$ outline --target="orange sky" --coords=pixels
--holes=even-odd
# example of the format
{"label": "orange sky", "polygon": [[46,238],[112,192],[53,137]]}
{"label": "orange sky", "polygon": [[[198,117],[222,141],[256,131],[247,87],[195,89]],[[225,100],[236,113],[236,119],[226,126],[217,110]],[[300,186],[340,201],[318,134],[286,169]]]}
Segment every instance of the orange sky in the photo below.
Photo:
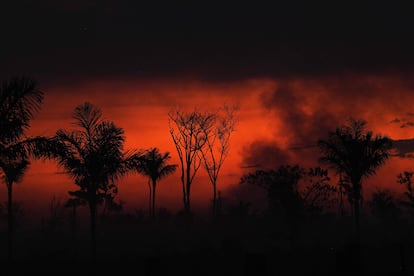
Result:
{"label": "orange sky", "polygon": [[[367,119],[369,129],[389,136],[394,139],[406,139],[414,137],[414,127],[401,127],[404,122],[410,122],[410,110],[413,97],[410,86],[399,76],[359,76],[345,75],[340,77],[279,80],[261,79],[226,82],[211,82],[196,80],[159,79],[145,80],[104,80],[53,86],[41,88],[45,93],[45,99],[41,110],[32,122],[31,135],[51,135],[59,128],[71,129],[71,113],[75,106],[88,100],[102,109],[105,118],[113,121],[125,130],[126,140],[125,149],[158,147],[162,151],[169,151],[172,156],[171,163],[179,163],[176,152],[169,133],[167,112],[173,107],[178,105],[185,109],[199,108],[213,111],[224,103],[239,105],[238,123],[231,139],[230,153],[224,164],[218,185],[226,197],[226,189],[235,185],[246,170],[241,166],[258,164],[262,168],[269,168],[288,163],[297,163],[307,166],[317,165],[318,153],[313,149],[291,150],[291,146],[312,144],[329,130],[343,123],[350,116]],[[66,200],[68,191],[77,188],[66,175],[57,173],[58,169],[53,161],[34,161],[23,181],[15,186],[14,197],[16,201],[23,201],[27,213],[46,210],[52,196]],[[138,175],[130,175],[119,182],[119,199],[126,202],[126,209],[146,208],[148,192],[146,180]],[[161,181],[157,189],[157,206],[175,210],[183,205],[178,170],[173,176]],[[396,173],[413,168],[411,159],[392,158],[366,186],[368,191],[377,186],[387,186],[397,188]],[[192,201],[194,205],[206,206],[213,190],[204,172],[201,169],[192,186]],[[0,189],[0,198],[3,202],[7,195],[3,184]],[[400,120],[399,124],[390,122],[396,118]]]}

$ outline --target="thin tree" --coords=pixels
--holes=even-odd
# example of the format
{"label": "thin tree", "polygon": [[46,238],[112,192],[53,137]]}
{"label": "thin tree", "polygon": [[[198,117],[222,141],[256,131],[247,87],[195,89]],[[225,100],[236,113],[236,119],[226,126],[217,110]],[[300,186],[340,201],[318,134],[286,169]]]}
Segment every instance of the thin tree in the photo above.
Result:
{"label": "thin tree", "polygon": [[150,214],[153,219],[155,216],[155,208],[156,188],[158,181],[175,172],[178,165],[174,164],[171,165],[167,164],[171,157],[169,152],[162,153],[161,154],[157,148],[151,148],[146,153],[141,156],[140,161],[137,165],[136,169],[140,173],[147,177],[148,177],[150,194]]}
{"label": "thin tree", "polygon": [[30,126],[30,121],[36,112],[40,110],[41,105],[43,101],[44,95],[42,91],[37,88],[37,83],[32,79],[24,77],[14,77],[1,83],[0,88],[0,143],[1,147],[18,141],[24,136],[25,132]]}
{"label": "thin tree", "polygon": [[57,158],[58,164],[72,178],[79,189],[71,194],[86,201],[89,208],[90,218],[90,227],[91,249],[92,258],[95,259],[96,255],[96,221],[97,207],[99,202],[109,191],[116,193],[117,181],[119,177],[127,173],[129,168],[128,162],[133,159],[138,157],[132,152],[123,152],[123,146],[125,138],[123,129],[116,126],[113,122],[109,121],[103,120],[101,110],[87,101],[75,108],[72,116],[78,129],[70,132],[61,129],[57,131],[55,138],[59,145]]}
{"label": "thin tree", "polygon": [[333,132],[329,133],[328,139],[318,141],[318,145],[322,155],[319,160],[323,163],[327,164],[343,176],[346,183],[349,183],[349,190],[348,195],[353,206],[353,211],[356,237],[358,244],[360,239],[360,205],[362,198],[362,181],[364,177],[368,177],[376,173],[376,170],[385,163],[390,156],[391,140],[387,137],[378,134],[374,136],[372,131],[366,131],[366,121],[350,118],[347,125],[338,128]]}
{"label": "thin tree", "polygon": [[13,260],[12,259],[13,253],[14,227],[15,221],[13,209],[13,184],[21,181],[24,174],[27,170],[30,163],[26,159],[17,160],[13,158],[6,161],[3,157],[0,162],[0,166],[3,171],[3,180],[7,187],[7,204],[8,238],[8,253],[9,261]]}
{"label": "thin tree", "polygon": [[[39,111],[43,100],[43,92],[38,89],[35,81],[29,78],[23,77],[14,77],[0,83],[0,172],[7,187],[8,231],[8,257],[10,262],[12,260],[13,250],[14,219],[13,212],[13,184],[21,180],[29,165],[29,155],[36,155],[40,153],[42,147],[40,145],[42,141],[44,147],[47,139],[39,138],[25,138],[25,132],[30,126],[30,122],[36,112]],[[39,142],[38,150],[36,149]]]}
{"label": "thin tree", "polygon": [[235,114],[237,107],[230,107],[226,105],[215,115],[214,124],[207,124],[203,129],[204,135],[206,138],[206,143],[204,148],[201,152],[204,167],[208,173],[209,179],[213,187],[213,216],[216,217],[217,205],[217,185],[218,177],[224,162],[229,153],[230,139],[231,134],[234,132],[236,123]]}
{"label": "thin tree", "polygon": [[207,113],[202,113],[196,109],[191,112],[185,112],[178,109],[174,109],[169,112],[169,125],[170,133],[177,151],[179,157],[181,169],[181,177],[183,196],[184,209],[187,213],[191,213],[191,202],[190,204],[191,186],[195,176],[201,165],[201,152],[207,141],[205,130],[211,128],[214,123],[215,118],[215,114],[206,112]]}

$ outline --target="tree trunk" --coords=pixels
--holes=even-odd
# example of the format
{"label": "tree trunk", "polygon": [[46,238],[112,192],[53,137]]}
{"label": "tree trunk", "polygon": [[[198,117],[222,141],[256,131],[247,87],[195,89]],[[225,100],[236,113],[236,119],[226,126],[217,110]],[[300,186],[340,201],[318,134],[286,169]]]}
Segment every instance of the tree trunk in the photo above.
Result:
{"label": "tree trunk", "polygon": [[355,198],[354,201],[354,215],[355,229],[356,241],[359,242],[360,240],[360,204],[359,199]]}
{"label": "tree trunk", "polygon": [[90,229],[91,247],[91,255],[92,261],[95,261],[96,259],[96,193],[95,191],[93,195],[92,193],[92,198],[89,199],[90,215]]}
{"label": "tree trunk", "polygon": [[149,216],[152,217],[152,192],[153,194],[152,190],[150,180],[148,180],[149,194]]}
{"label": "tree trunk", "polygon": [[156,186],[156,180],[153,179],[153,184],[152,199],[152,218],[155,218],[155,202]]}
{"label": "tree trunk", "polygon": [[213,186],[213,217],[216,217],[217,203],[217,193],[216,184],[214,181]]}
{"label": "tree trunk", "polygon": [[190,190],[191,184],[189,183],[188,182],[186,191],[187,201],[186,212],[189,213],[191,212],[190,197]]}
{"label": "tree trunk", "polygon": [[184,209],[186,212],[187,208],[187,202],[186,187],[185,183],[184,172],[183,173],[181,177],[182,184],[183,196],[183,201]]}
{"label": "tree trunk", "polygon": [[187,162],[186,173],[186,202],[185,211],[188,213],[192,212],[191,211],[190,200],[190,196],[191,178],[191,166],[192,162]]}
{"label": "tree trunk", "polygon": [[11,262],[13,258],[13,250],[14,230],[14,216],[13,211],[12,192],[12,186],[13,182],[8,182],[7,189],[8,187],[8,202],[7,206],[8,216],[8,258],[9,262]]}
{"label": "tree trunk", "polygon": [[77,253],[77,240],[76,236],[77,224],[77,207],[75,203],[72,208],[72,213],[71,230],[72,241],[73,249],[73,253],[75,257]]}
{"label": "tree trunk", "polygon": [[355,186],[355,184],[353,185],[354,193],[354,212],[355,234],[355,239],[353,242],[353,247],[352,245],[353,250],[352,255],[353,253],[354,263],[355,267],[353,268],[357,271],[360,271],[362,269],[362,265],[361,244],[361,239],[360,218],[360,201],[361,197],[360,190],[360,182],[359,180]]}
{"label": "tree trunk", "polygon": [[356,180],[358,181],[354,181],[353,185],[353,189],[354,213],[355,233],[356,242],[359,243],[360,241],[360,234],[361,236],[360,229],[360,210],[361,190],[361,184],[360,180]]}

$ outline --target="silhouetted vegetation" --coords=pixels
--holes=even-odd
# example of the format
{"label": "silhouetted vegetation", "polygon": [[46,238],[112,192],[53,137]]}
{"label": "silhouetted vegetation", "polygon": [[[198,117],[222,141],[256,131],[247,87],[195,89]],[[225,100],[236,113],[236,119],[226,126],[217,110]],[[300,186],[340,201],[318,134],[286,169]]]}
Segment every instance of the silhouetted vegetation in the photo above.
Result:
{"label": "silhouetted vegetation", "polygon": [[[405,171],[397,176],[397,182],[406,189],[402,194],[379,188],[370,194],[364,192],[367,204],[363,204],[363,180],[374,174],[390,157],[391,141],[388,137],[374,134],[366,128],[366,121],[350,119],[347,124],[329,133],[327,138],[318,140],[319,161],[328,167],[304,167],[299,164],[285,164],[269,169],[247,171],[234,186],[246,194],[254,190],[263,195],[263,204],[240,197],[231,189],[218,190],[218,180],[222,166],[229,152],[230,138],[235,129],[235,108],[225,107],[217,112],[209,112],[173,110],[168,113],[170,133],[180,161],[179,165],[169,163],[171,156],[169,152],[162,153],[156,146],[144,151],[124,150],[125,132],[113,122],[102,119],[102,111],[88,101],[76,107],[72,115],[75,130],[60,129],[51,137],[26,137],[25,133],[35,112],[39,110],[43,97],[33,81],[23,78],[16,78],[3,83],[0,90],[0,173],[8,191],[6,204],[0,204],[1,223],[7,224],[7,235],[0,235],[0,241],[7,241],[8,262],[29,262],[32,272],[52,270],[50,263],[63,264],[68,272],[106,272],[109,266],[118,263],[117,269],[133,266],[133,271],[147,275],[175,274],[184,275],[275,275],[283,271],[316,273],[353,272],[357,271],[382,272],[414,271],[414,267],[407,261],[414,257],[413,226],[414,197],[412,183],[413,172]],[[40,218],[41,223],[25,227],[16,227],[16,214],[23,212],[12,196],[13,184],[21,182],[32,158],[56,159],[59,169],[70,176],[77,188],[68,192],[68,198],[51,197],[47,214]],[[140,208],[129,213],[118,196],[118,183],[121,177],[137,172],[148,178],[149,192],[149,213]],[[214,217],[193,212],[190,205],[192,183],[201,165],[205,168],[213,188],[212,207]],[[156,187],[161,180],[175,172],[179,167],[184,209],[175,212],[164,206],[156,208]],[[11,266],[17,275],[25,266]],[[13,239],[16,228],[19,228],[19,239]],[[19,216],[20,226],[28,216]]]}
{"label": "silhouetted vegetation", "polygon": [[322,153],[321,162],[326,163],[333,169],[344,177],[342,185],[346,188],[347,194],[353,206],[353,210],[354,214],[356,235],[358,240],[360,235],[360,204],[362,196],[362,178],[375,174],[377,168],[384,164],[386,160],[390,157],[391,141],[388,137],[384,137],[380,135],[373,136],[372,131],[366,131],[366,122],[363,120],[356,120],[351,118],[348,125],[343,126],[330,133],[328,140],[319,140],[318,145]]}
{"label": "silhouetted vegetation", "polygon": [[57,157],[59,166],[74,179],[74,183],[79,186],[79,190],[70,194],[87,202],[90,213],[91,252],[94,258],[96,254],[96,217],[98,204],[102,201],[107,201],[110,195],[117,192],[117,179],[128,172],[131,162],[139,157],[139,156],[131,152],[123,152],[123,144],[125,139],[123,130],[115,125],[113,122],[102,120],[102,115],[100,109],[87,102],[76,107],[73,113],[74,124],[80,129],[69,132],[62,129],[57,131],[55,138],[58,148],[56,148]]}
{"label": "silhouetted vegetation", "polygon": [[355,239],[352,243],[350,254],[355,255],[353,263],[358,271],[361,267],[360,258],[360,238],[361,234],[360,219],[360,206],[362,198],[362,178],[375,174],[377,168],[383,165],[390,156],[391,144],[391,140],[387,137],[379,135],[374,136],[372,131],[366,131],[366,122],[363,120],[357,120],[350,118],[347,125],[345,125],[337,128],[334,132],[330,132],[327,140],[319,140],[318,145],[321,151],[322,156],[319,160],[323,163],[327,164],[339,174],[341,175],[341,188],[344,188],[349,200],[353,207],[353,211],[355,228]]}
{"label": "silhouetted vegetation", "polygon": [[278,221],[278,226],[286,227],[291,242],[294,242],[294,237],[298,227],[308,218],[312,218],[325,212],[332,212],[333,206],[337,198],[337,191],[335,187],[330,185],[327,171],[320,168],[311,168],[307,170],[298,165],[292,166],[281,166],[276,170],[266,170],[268,171],[259,170],[242,176],[240,183],[243,185],[247,184],[257,186],[266,190],[268,201],[268,209],[272,220]]}
{"label": "silhouetted vegetation", "polygon": [[204,149],[201,149],[201,154],[203,163],[213,187],[213,216],[216,216],[217,210],[217,183],[219,174],[223,164],[229,152],[230,142],[230,136],[234,131],[236,122],[235,113],[238,109],[235,107],[225,106],[214,115],[214,122],[211,126],[210,124],[203,125],[202,129],[206,141]]}
{"label": "silhouetted vegetation", "polygon": [[32,148],[36,146],[36,139],[26,139],[25,132],[30,126],[30,121],[39,109],[43,100],[43,92],[38,89],[35,81],[24,77],[15,77],[2,83],[0,89],[0,167],[3,180],[7,187],[7,205],[8,227],[8,258],[12,261],[13,251],[14,222],[13,207],[13,183],[20,182],[30,163],[28,160],[30,154],[36,152]]}
{"label": "silhouetted vegetation", "polygon": [[184,209],[187,213],[191,213],[191,185],[202,162],[200,154],[206,145],[207,141],[207,135],[209,135],[214,125],[215,115],[209,112],[203,113],[197,110],[187,113],[178,109],[169,111],[169,123],[170,133],[177,151],[180,162],[181,170],[181,177],[183,196]]}
{"label": "silhouetted vegetation", "polygon": [[155,206],[156,190],[157,182],[163,178],[175,172],[177,167],[175,164],[171,165],[167,164],[168,160],[171,158],[169,152],[161,154],[157,148],[149,149],[145,154],[143,154],[140,158],[135,168],[138,172],[148,177],[149,185],[149,190],[150,214],[154,219],[155,215]]}
{"label": "silhouetted vegetation", "polygon": [[399,217],[401,211],[398,207],[395,199],[391,191],[387,189],[379,189],[372,194],[372,198],[369,203],[370,208],[373,215],[383,221],[389,222],[394,220]]}

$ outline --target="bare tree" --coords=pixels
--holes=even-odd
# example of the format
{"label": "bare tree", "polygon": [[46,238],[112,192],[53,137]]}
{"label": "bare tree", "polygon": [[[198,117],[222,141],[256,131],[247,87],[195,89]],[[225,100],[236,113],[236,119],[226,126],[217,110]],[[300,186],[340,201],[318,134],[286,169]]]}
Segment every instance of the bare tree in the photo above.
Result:
{"label": "bare tree", "polygon": [[206,140],[205,148],[201,152],[202,160],[209,177],[209,179],[213,187],[213,216],[216,216],[217,204],[217,182],[220,171],[225,160],[229,153],[230,137],[235,128],[236,119],[235,114],[237,110],[237,106],[230,107],[225,105],[215,114],[214,125],[208,125],[203,130]]}
{"label": "bare tree", "polygon": [[213,127],[215,120],[215,114],[207,112],[203,113],[196,109],[191,112],[185,112],[177,108],[169,111],[169,125],[170,133],[176,148],[180,160],[181,170],[181,177],[183,196],[184,210],[188,213],[191,211],[190,198],[191,185],[197,172],[199,169],[202,162],[201,157],[201,151],[207,142],[206,131]]}

